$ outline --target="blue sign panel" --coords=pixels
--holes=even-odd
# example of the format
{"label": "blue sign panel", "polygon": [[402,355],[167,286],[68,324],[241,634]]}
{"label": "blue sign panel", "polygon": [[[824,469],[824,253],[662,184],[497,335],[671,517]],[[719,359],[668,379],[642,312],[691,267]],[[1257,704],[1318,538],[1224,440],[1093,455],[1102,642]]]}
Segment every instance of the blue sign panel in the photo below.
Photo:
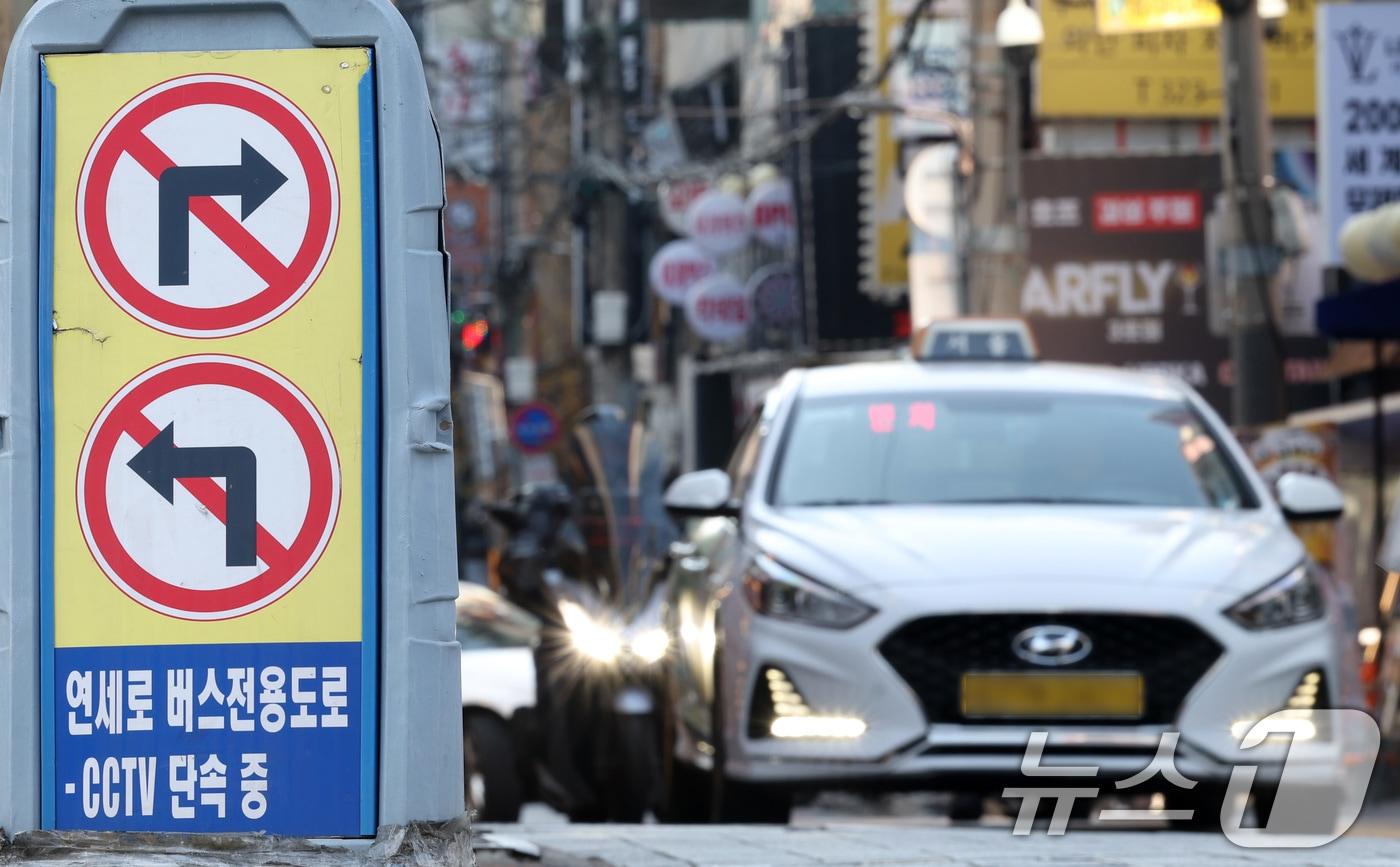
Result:
{"label": "blue sign panel", "polygon": [[355,829],[359,823],[360,647],[355,642],[57,649],[55,674],[64,712],[56,722],[57,827],[120,831],[305,833],[307,829]]}
{"label": "blue sign panel", "polygon": [[551,407],[542,403],[531,403],[518,408],[510,418],[510,434],[517,447],[528,453],[540,452],[549,449],[557,440],[561,431],[559,419]]}

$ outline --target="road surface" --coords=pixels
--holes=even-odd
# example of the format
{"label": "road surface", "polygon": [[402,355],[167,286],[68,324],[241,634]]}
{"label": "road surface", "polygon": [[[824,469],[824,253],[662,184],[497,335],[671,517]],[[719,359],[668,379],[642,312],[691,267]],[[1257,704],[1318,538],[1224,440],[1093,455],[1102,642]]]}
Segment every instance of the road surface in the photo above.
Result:
{"label": "road surface", "polygon": [[[1151,826],[1137,830],[1109,830],[1091,823],[1072,825],[1063,837],[1049,837],[1039,830],[1024,838],[1011,835],[1011,818],[992,815],[976,826],[954,826],[917,797],[885,799],[877,802],[838,797],[798,811],[789,827],[757,826],[571,825],[543,808],[528,808],[522,823],[513,825],[480,824],[477,858],[482,867],[531,862],[564,867],[759,867],[874,865],[948,865],[952,867],[1056,867],[1142,865],[1153,867],[1220,867],[1233,864],[1275,864],[1362,867],[1391,867],[1400,863],[1400,801],[1387,802],[1369,809],[1344,839],[1316,850],[1244,850],[1217,834],[1176,831]],[[496,843],[507,849],[529,843],[540,848],[539,861],[487,848]]]}

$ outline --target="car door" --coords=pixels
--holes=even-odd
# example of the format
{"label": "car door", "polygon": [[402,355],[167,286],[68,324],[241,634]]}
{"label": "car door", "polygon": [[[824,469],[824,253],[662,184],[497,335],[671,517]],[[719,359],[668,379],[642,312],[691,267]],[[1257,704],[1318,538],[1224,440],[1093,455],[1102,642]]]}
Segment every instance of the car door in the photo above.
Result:
{"label": "car door", "polygon": [[[675,646],[674,669],[677,692],[677,711],[682,723],[699,737],[710,738],[711,705],[715,697],[714,656],[717,642],[716,619],[720,596],[734,576],[735,563],[742,553],[739,516],[717,515],[692,520],[684,539],[673,546],[668,591],[669,630]],[[733,501],[740,504],[747,490],[762,443],[765,426],[756,416],[743,433],[727,468],[733,488]]]}

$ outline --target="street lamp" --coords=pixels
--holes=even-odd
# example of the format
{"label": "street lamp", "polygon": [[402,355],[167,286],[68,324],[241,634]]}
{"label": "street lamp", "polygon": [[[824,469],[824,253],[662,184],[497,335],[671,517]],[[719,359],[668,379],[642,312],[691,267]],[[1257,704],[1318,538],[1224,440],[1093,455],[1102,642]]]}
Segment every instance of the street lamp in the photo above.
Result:
{"label": "street lamp", "polygon": [[1022,88],[1029,78],[1029,69],[1044,38],[1044,30],[1040,15],[1023,0],[1008,0],[995,23],[995,39],[1007,65],[1007,98],[1008,138],[1017,146],[1007,149],[1009,157],[1016,158],[1022,138]]}

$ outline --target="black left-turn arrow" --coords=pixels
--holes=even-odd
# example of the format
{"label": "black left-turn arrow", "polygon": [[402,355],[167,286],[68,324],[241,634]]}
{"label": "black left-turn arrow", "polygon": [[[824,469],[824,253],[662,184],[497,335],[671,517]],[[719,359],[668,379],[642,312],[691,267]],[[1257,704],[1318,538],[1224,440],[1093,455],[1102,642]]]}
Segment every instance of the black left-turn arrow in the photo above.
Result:
{"label": "black left-turn arrow", "polygon": [[173,166],[159,175],[158,280],[161,286],[189,286],[189,199],[198,196],[239,196],[241,200],[241,220],[245,220],[288,180],[285,176],[248,142],[242,141],[240,164],[217,166]]}
{"label": "black left-turn arrow", "polygon": [[174,483],[176,479],[205,478],[223,478],[225,482],[226,504],[226,566],[256,566],[257,500],[257,457],[251,449],[241,446],[180,448],[174,444],[174,425],[172,421],[128,462],[128,466],[170,503],[174,503]]}

